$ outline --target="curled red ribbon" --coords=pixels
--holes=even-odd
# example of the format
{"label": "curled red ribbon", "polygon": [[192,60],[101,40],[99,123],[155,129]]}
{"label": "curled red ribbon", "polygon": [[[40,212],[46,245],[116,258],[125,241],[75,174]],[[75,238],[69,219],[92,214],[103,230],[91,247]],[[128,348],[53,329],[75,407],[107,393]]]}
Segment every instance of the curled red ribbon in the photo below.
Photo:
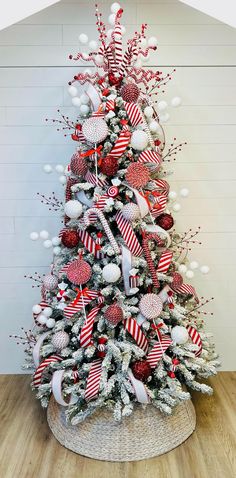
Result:
{"label": "curled red ribbon", "polygon": [[86,152],[81,154],[81,157],[86,157],[91,155],[95,153],[97,153],[99,157],[100,155],[101,157],[102,145],[101,145],[97,148],[91,149],[87,151]]}
{"label": "curled red ribbon", "polygon": [[77,288],[75,288],[75,291],[78,292],[76,297],[75,298],[73,302],[73,306],[75,306],[79,301],[82,296],[85,297],[89,297],[89,290],[87,287],[82,290],[81,290]]}

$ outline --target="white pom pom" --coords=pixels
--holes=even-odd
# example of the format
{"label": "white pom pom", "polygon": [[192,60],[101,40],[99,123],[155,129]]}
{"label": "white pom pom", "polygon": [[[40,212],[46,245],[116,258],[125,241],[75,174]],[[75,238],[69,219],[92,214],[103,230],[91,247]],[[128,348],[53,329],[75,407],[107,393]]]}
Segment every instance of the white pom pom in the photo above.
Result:
{"label": "white pom pom", "polygon": [[46,316],[42,314],[40,314],[37,318],[37,323],[38,321],[41,325],[45,325],[47,321],[48,320]]}
{"label": "white pom pom", "polygon": [[53,246],[57,246],[61,244],[61,238],[57,236],[56,236],[52,238],[52,242]]}
{"label": "white pom pom", "polygon": [[149,38],[148,41],[148,46],[153,47],[157,46],[157,44],[158,42],[156,37],[154,36],[153,36]]}
{"label": "white pom pom", "polygon": [[177,195],[178,194],[174,191],[170,191],[168,197],[169,195],[169,198],[173,200],[176,199]]}
{"label": "white pom pom", "polygon": [[82,33],[79,35],[79,39],[80,43],[85,44],[88,42],[88,36],[86,34]]}
{"label": "white pom pom", "polygon": [[188,279],[192,279],[194,276],[194,272],[191,270],[187,270],[186,272],[186,276]]}
{"label": "white pom pom", "polygon": [[150,106],[146,106],[144,110],[144,114],[147,118],[151,118],[153,115],[153,108]]}
{"label": "white pom pom", "polygon": [[171,103],[172,106],[174,107],[178,107],[181,103],[182,102],[181,98],[176,96],[177,97],[172,98]]}
{"label": "white pom pom", "polygon": [[183,197],[187,197],[189,194],[189,189],[187,188],[182,188],[180,191],[180,195]]}
{"label": "white pom pom", "polygon": [[40,238],[46,240],[44,239],[48,239],[49,235],[49,232],[45,230],[41,230],[43,231],[40,231],[39,236],[40,234]]}
{"label": "white pom pom", "polygon": [[90,50],[94,51],[97,50],[98,46],[98,45],[97,41],[93,40],[92,39],[89,43],[89,46]]}
{"label": "white pom pom", "polygon": [[109,264],[105,266],[102,271],[102,275],[104,280],[109,283],[114,283],[118,281],[121,275],[121,272],[119,267],[115,264]]}
{"label": "white pom pom", "polygon": [[77,97],[73,97],[72,100],[72,105],[76,107],[80,107],[81,103],[81,102],[80,98],[76,96]]}
{"label": "white pom pom", "polygon": [[80,113],[84,116],[86,116],[89,112],[89,107],[88,105],[82,104],[80,107]]}
{"label": "white pom pom", "polygon": [[55,167],[56,172],[61,173],[65,172],[64,171],[64,166],[61,164],[57,164]]}
{"label": "white pom pom", "polygon": [[164,123],[168,121],[170,117],[169,113],[164,113],[166,114],[160,115],[160,121]]}
{"label": "white pom pom", "polygon": [[182,326],[174,326],[171,331],[171,337],[174,343],[179,344],[181,344],[180,345],[185,343],[189,340],[189,336],[188,332],[186,328]]}
{"label": "white pom pom", "polygon": [[186,273],[187,269],[186,265],[184,264],[180,264],[178,267],[178,271],[181,273]]}
{"label": "white pom pom", "polygon": [[66,185],[67,179],[65,175],[61,175],[59,178],[59,182],[64,185],[65,183]]}
{"label": "white pom pom", "polygon": [[82,94],[80,97],[81,103],[82,105],[86,105],[88,104],[90,100],[87,94]]}
{"label": "white pom pom", "polygon": [[33,241],[37,240],[39,238],[39,234],[36,232],[31,232],[30,235],[30,239]]}
{"label": "white pom pom", "polygon": [[159,125],[157,121],[153,120],[149,123],[149,127],[150,131],[154,133],[158,131],[159,129]]}
{"label": "white pom pom", "polygon": [[113,13],[109,15],[108,20],[109,24],[113,26],[115,25],[115,20],[116,16],[115,13]]}
{"label": "white pom pom", "polygon": [[160,101],[157,105],[158,110],[160,111],[164,111],[168,106],[167,102],[163,100],[164,101]]}
{"label": "white pom pom", "polygon": [[44,172],[47,173],[51,173],[53,170],[52,166],[49,164],[45,164],[43,167]]}
{"label": "white pom pom", "polygon": [[44,308],[43,314],[47,317],[50,317],[52,314],[52,308],[51,307],[48,307]]}
{"label": "white pom pom", "polygon": [[204,274],[207,274],[210,270],[209,266],[205,265],[204,265],[200,267],[200,271]]}
{"label": "white pom pom", "polygon": [[35,304],[32,308],[32,312],[35,314],[40,314],[42,310],[41,306],[39,304]]}
{"label": "white pom pom", "polygon": [[78,92],[78,91],[76,87],[72,85],[71,84],[68,88],[68,92],[71,97],[73,97],[77,96]]}
{"label": "white pom pom", "polygon": [[61,250],[61,248],[59,246],[55,246],[53,249],[53,253],[56,257],[57,256],[60,254]]}
{"label": "white pom pom", "polygon": [[198,262],[197,261],[194,261],[190,262],[190,268],[193,270],[197,269],[199,266]]}
{"label": "white pom pom", "polygon": [[66,203],[64,209],[66,216],[72,219],[77,219],[82,213],[82,206],[80,202],[76,200],[71,200],[67,202]]}
{"label": "white pom pom", "polygon": [[121,8],[119,3],[118,2],[114,2],[111,6],[110,8],[112,13],[115,14],[119,11],[120,7]]}
{"label": "white pom pom", "polygon": [[180,211],[181,207],[182,206],[178,203],[175,203],[173,206],[173,210],[176,212]]}
{"label": "white pom pom", "polygon": [[140,42],[140,46],[143,48],[147,46],[147,39],[145,38],[141,38]]}
{"label": "white pom pom", "polygon": [[142,151],[146,148],[148,144],[148,137],[145,131],[139,130],[135,130],[132,134],[130,143],[131,147],[139,151]]}
{"label": "white pom pom", "polygon": [[52,328],[54,327],[56,322],[55,323],[55,319],[49,318],[48,320],[47,318],[46,324],[48,328]]}
{"label": "white pom pom", "polygon": [[113,29],[109,29],[107,32],[107,39],[110,40],[111,40],[113,31]]}
{"label": "white pom pom", "polygon": [[44,241],[43,244],[44,247],[47,248],[47,249],[52,247],[52,241],[48,239]]}

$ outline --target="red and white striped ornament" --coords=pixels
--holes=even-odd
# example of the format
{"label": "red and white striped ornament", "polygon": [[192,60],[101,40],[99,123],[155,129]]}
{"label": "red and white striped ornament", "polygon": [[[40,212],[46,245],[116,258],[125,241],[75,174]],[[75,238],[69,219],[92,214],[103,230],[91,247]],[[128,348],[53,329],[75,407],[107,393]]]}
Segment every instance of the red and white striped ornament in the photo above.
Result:
{"label": "red and white striped ornament", "polygon": [[158,151],[150,150],[146,150],[142,152],[141,152],[138,159],[138,163],[142,163],[147,165],[152,171],[157,171],[160,167],[162,162],[162,158],[160,152]]}
{"label": "red and white striped ornament", "polygon": [[131,134],[127,125],[125,125],[122,130],[112,149],[109,154],[109,156],[111,156],[115,158],[120,158],[124,153],[128,145],[129,145]]}
{"label": "red and white striped ornament", "polygon": [[147,353],[148,347],[148,341],[140,326],[139,326],[137,322],[134,318],[130,317],[130,318],[124,320],[124,327],[126,331],[128,331],[135,341],[140,348],[146,353]]}
{"label": "red and white striped ornament", "polygon": [[92,223],[93,219],[91,220],[91,214],[94,219],[94,215],[97,216],[100,221],[107,236],[116,254],[120,254],[120,249],[111,230],[105,217],[101,210],[95,207],[87,210],[84,215],[84,222],[86,227],[90,225]]}
{"label": "red and white striped ornament", "polygon": [[88,401],[94,398],[98,395],[101,377],[102,369],[102,360],[99,358],[92,363],[89,373],[86,385],[85,396],[85,400]]}
{"label": "red and white striped ornament", "polygon": [[132,254],[135,256],[141,256],[143,252],[143,250],[131,226],[129,222],[129,221],[126,220],[122,214],[122,211],[119,211],[116,215],[116,217],[117,225],[127,246]]}
{"label": "red and white striped ornament", "polygon": [[198,350],[195,352],[195,356],[197,357],[201,355],[202,351],[202,342],[201,337],[199,333],[195,328],[190,325],[189,325],[187,326],[186,327],[188,332],[191,339],[194,344],[198,346]]}
{"label": "red and white striped ornament", "polygon": [[158,263],[157,272],[162,273],[167,273],[168,270],[170,266],[172,260],[173,254],[171,251],[167,250],[162,253]]}
{"label": "red and white striped ornament", "polygon": [[152,349],[148,354],[146,359],[149,364],[151,368],[155,368],[165,352],[169,347],[172,343],[172,342],[171,338],[167,335],[163,335],[161,339],[161,341],[155,343],[154,347]]}
{"label": "red and white striped ornament", "polygon": [[90,253],[94,254],[95,258],[99,259],[102,257],[101,248],[100,244],[97,244],[91,236],[86,230],[78,230],[78,234],[82,243]]}
{"label": "red and white striped ornament", "polygon": [[152,278],[152,282],[154,286],[154,287],[159,288],[160,285],[158,280],[156,268],[153,262],[150,249],[149,246],[149,241],[155,241],[158,245],[162,245],[163,242],[157,233],[148,233],[144,231],[143,232],[143,237],[142,244],[144,253],[148,266]]}
{"label": "red and white striped ornament", "polygon": [[62,359],[60,356],[56,355],[52,355],[42,361],[37,368],[34,374],[33,379],[33,383],[34,387],[38,388],[40,384],[41,386],[42,380],[42,376],[44,371],[53,363],[55,363],[61,361]]}
{"label": "red and white striped ornament", "polygon": [[81,347],[86,347],[90,345],[91,345],[92,329],[93,331],[94,322],[101,308],[102,304],[99,304],[99,305],[93,308],[89,313],[86,318],[85,322],[82,327],[80,334],[80,339],[79,337]]}
{"label": "red and white striped ornament", "polygon": [[91,184],[95,186],[104,187],[107,183],[106,179],[102,178],[96,177],[97,176],[89,171],[88,171],[85,176],[86,181]]}
{"label": "red and white striped ornament", "polygon": [[136,126],[143,123],[143,116],[139,106],[135,103],[131,102],[128,102],[124,101],[124,106],[125,108],[131,124],[132,126]]}

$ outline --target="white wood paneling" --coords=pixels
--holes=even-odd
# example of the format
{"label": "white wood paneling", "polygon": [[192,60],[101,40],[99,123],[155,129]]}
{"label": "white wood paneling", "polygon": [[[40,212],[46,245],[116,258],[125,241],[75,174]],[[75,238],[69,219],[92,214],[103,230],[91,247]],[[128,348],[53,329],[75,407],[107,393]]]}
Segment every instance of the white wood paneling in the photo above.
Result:
{"label": "white wood paneling", "polygon": [[[133,32],[139,24],[146,21],[150,23],[150,35],[157,35],[159,42],[157,54],[151,58],[151,64],[165,73],[171,69],[166,65],[178,66],[171,82],[165,88],[165,95],[159,94],[158,100],[165,98],[169,104],[172,97],[178,95],[182,97],[182,104],[180,108],[167,107],[171,118],[165,126],[168,143],[175,136],[179,142],[187,140],[188,144],[184,147],[173,164],[166,163],[166,170],[173,169],[174,173],[169,179],[172,189],[179,193],[181,187],[188,187],[190,191],[189,199],[178,198],[182,209],[176,216],[177,228],[182,231],[202,225],[199,239],[204,244],[192,246],[189,258],[198,260],[201,265],[207,263],[212,269],[207,277],[196,271],[193,282],[201,295],[216,298],[207,309],[214,312],[214,317],[207,316],[207,327],[213,331],[222,358],[224,370],[235,369],[235,364],[229,342],[235,331],[234,308],[234,284],[236,253],[236,139],[235,122],[236,105],[235,30],[180,3],[176,0],[156,0],[145,2],[138,0],[127,0],[124,4],[126,29]],[[95,37],[93,1],[83,2],[79,0],[64,0],[56,5],[0,33],[0,245],[2,253],[0,258],[1,308],[4,334],[0,338],[1,363],[0,372],[20,372],[21,351],[8,339],[8,334],[16,332],[23,326],[28,327],[31,323],[31,304],[37,301],[38,289],[31,289],[30,281],[23,280],[24,275],[36,272],[47,273],[52,251],[43,248],[42,241],[30,242],[29,232],[47,229],[53,237],[62,226],[61,219],[56,213],[51,214],[37,199],[37,191],[49,195],[54,190],[58,198],[63,198],[63,188],[58,181],[58,173],[54,172],[47,175],[43,172],[43,163],[67,165],[76,145],[56,131],[55,127],[45,123],[45,117],[54,118],[58,108],[75,117],[76,111],[71,105],[66,85],[81,67],[68,60],[68,54],[78,50],[78,34],[85,30],[91,39]],[[106,20],[110,2],[100,2]],[[11,354],[11,360],[6,360],[7,354]]]}

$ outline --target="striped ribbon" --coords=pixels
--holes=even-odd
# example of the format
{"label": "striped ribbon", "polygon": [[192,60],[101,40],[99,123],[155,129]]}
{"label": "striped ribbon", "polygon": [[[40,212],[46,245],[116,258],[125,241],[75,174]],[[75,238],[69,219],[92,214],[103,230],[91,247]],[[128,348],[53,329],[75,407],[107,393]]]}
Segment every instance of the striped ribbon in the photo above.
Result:
{"label": "striped ribbon", "polygon": [[173,288],[172,284],[170,284],[171,288],[175,291],[174,292],[185,295],[193,295],[198,303],[198,299],[197,294],[195,289],[192,285],[188,284],[183,284],[179,287],[177,288]]}
{"label": "striped ribbon", "polygon": [[154,347],[152,349],[147,356],[146,360],[149,364],[151,368],[155,368],[162,357],[164,353],[172,343],[172,341],[170,337],[166,335],[163,335],[161,341],[155,343]]}
{"label": "striped ribbon", "polygon": [[53,363],[55,363],[61,361],[62,359],[60,356],[56,355],[51,355],[40,363],[35,372],[33,378],[33,386],[37,388],[41,384],[42,376],[43,373],[45,369]]}
{"label": "striped ribbon", "polygon": [[130,122],[132,126],[136,126],[143,123],[143,117],[139,107],[136,103],[123,101],[123,103],[129,118]]}
{"label": "striped ribbon", "polygon": [[140,154],[137,162],[146,164],[151,169],[156,171],[160,167],[162,160],[162,158],[160,152],[156,150],[156,151],[151,150],[148,150],[144,151]]}
{"label": "striped ribbon", "polygon": [[101,248],[93,239],[89,233],[87,231],[83,230],[79,230],[77,231],[81,241],[88,251],[94,255],[96,259],[100,259],[102,257]]}
{"label": "striped ribbon", "polygon": [[66,264],[59,270],[58,277],[61,278],[64,274],[65,276],[70,265],[73,261],[74,260],[71,260]]}
{"label": "striped ribbon", "polygon": [[155,179],[151,181],[154,183],[156,189],[160,191],[163,195],[168,196],[170,187],[167,181],[162,179]]}
{"label": "striped ribbon", "polygon": [[51,306],[44,300],[43,300],[38,304],[41,308],[41,312],[38,314],[33,313],[33,317],[35,321],[35,322],[38,326],[42,327],[42,323],[41,325],[37,320],[37,317],[42,313],[45,308]]}
{"label": "striped ribbon", "polygon": [[195,356],[197,357],[201,355],[202,351],[202,341],[200,335],[196,329],[190,325],[187,326],[188,333],[193,343],[198,346],[198,350],[195,352]]}
{"label": "striped ribbon", "polygon": [[89,183],[94,184],[92,185],[102,187],[107,183],[106,179],[96,178],[96,175],[88,171],[85,176],[86,181]]}
{"label": "striped ribbon", "polygon": [[115,100],[110,100],[108,99],[105,105],[105,110],[106,112],[113,111],[114,111],[116,104]]}
{"label": "striped ribbon", "polygon": [[86,386],[85,395],[85,399],[88,401],[96,397],[99,391],[99,387],[100,383],[102,368],[102,360],[99,358],[93,362],[91,367],[89,373]]}
{"label": "striped ribbon", "polygon": [[66,202],[72,199],[72,194],[71,187],[78,182],[78,180],[73,178],[68,178],[67,180],[65,194],[65,198]]}
{"label": "striped ribbon", "polygon": [[123,238],[131,253],[135,256],[141,256],[143,252],[143,250],[131,226],[129,222],[123,216],[121,211],[119,211],[116,215],[116,217],[117,225],[121,233]]}
{"label": "striped ribbon", "polygon": [[91,343],[92,332],[95,319],[103,304],[101,302],[100,304],[92,309],[87,316],[85,322],[82,327],[80,334],[80,343],[81,347],[86,347],[90,345]]}
{"label": "striped ribbon", "polygon": [[167,250],[162,253],[158,263],[157,272],[162,273],[166,273],[168,270],[170,266],[172,260],[173,254],[171,251]]}
{"label": "striped ribbon", "polygon": [[79,297],[79,301],[75,298],[69,305],[64,308],[64,316],[68,319],[70,319],[74,315],[80,311],[93,300],[97,298],[99,294],[99,292],[98,291],[88,290],[86,296]]}
{"label": "striped ribbon", "polygon": [[[109,240],[116,254],[120,254],[120,249],[111,230],[105,217],[101,210],[95,207],[87,210],[84,215],[84,222],[86,227],[90,225],[92,223],[94,215],[98,217]],[[92,219],[91,217],[92,214]]]}
{"label": "striped ribbon", "polygon": [[141,328],[138,324],[136,320],[134,318],[130,317],[130,318],[124,320],[124,327],[126,331],[128,331],[135,341],[140,348],[146,353],[147,353],[148,347],[148,341]]}
{"label": "striped ribbon", "polygon": [[167,196],[163,195],[158,196],[160,197],[155,197],[152,207],[150,211],[151,214],[154,219],[164,212],[163,211],[166,209],[167,200]]}
{"label": "striped ribbon", "polygon": [[108,155],[116,158],[120,158],[122,156],[126,149],[129,144],[131,134],[126,124],[121,131],[121,132],[114,146]]}

